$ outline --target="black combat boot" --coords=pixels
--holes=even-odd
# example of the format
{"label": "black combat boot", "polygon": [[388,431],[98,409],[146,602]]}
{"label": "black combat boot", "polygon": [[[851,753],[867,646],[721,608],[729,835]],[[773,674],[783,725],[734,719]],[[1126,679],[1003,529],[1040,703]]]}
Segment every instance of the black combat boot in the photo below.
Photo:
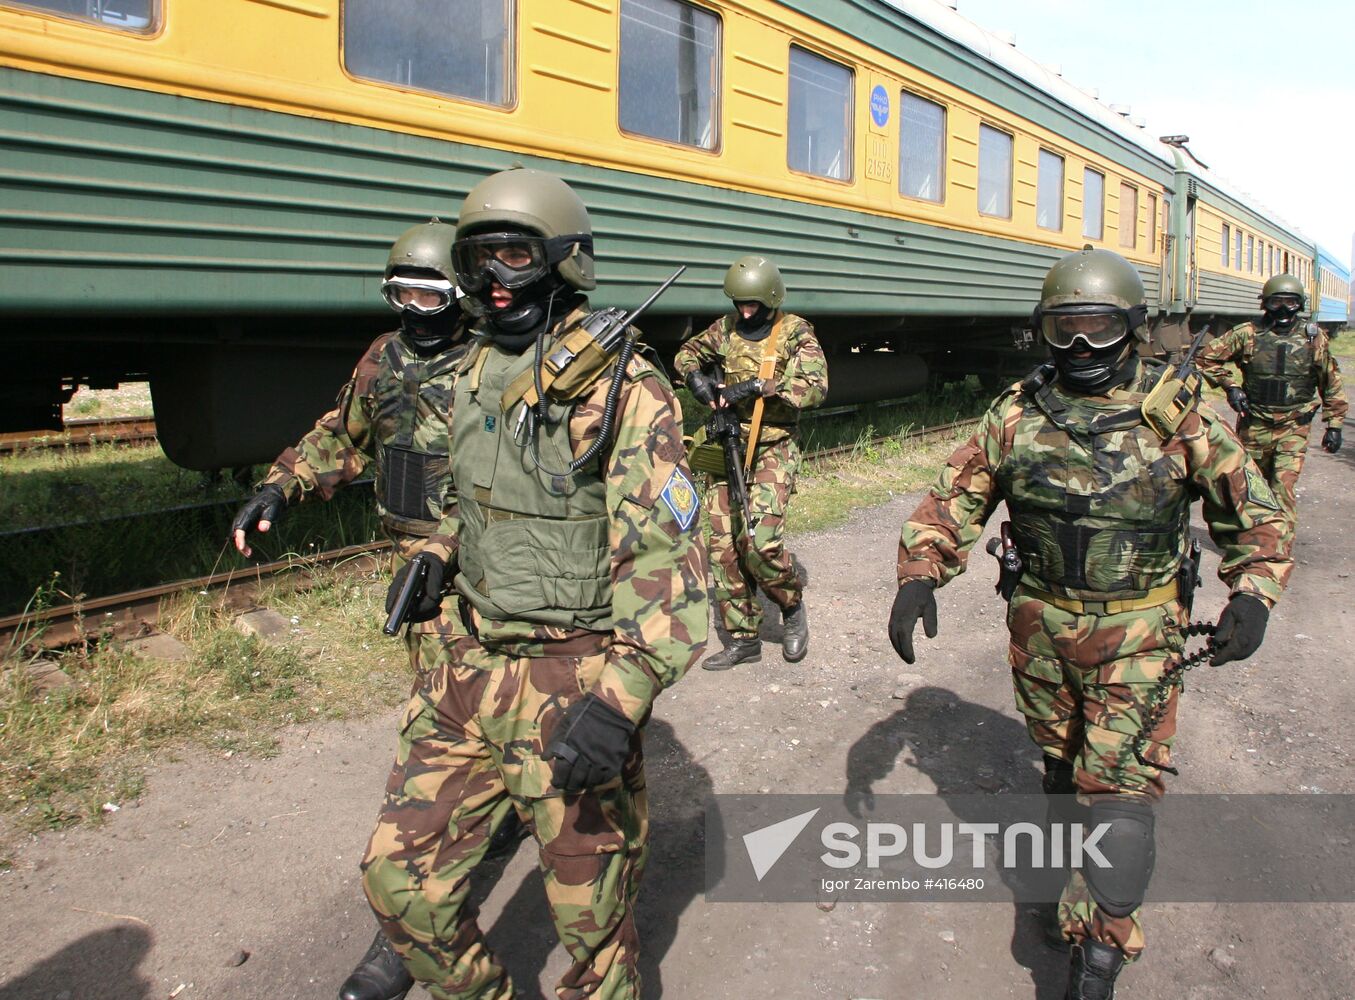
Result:
{"label": "black combat boot", "polygon": [[400,957],[379,929],[370,946],[358,965],[342,985],[339,992],[339,1000],[403,1000],[415,982],[406,970]]}
{"label": "black combat boot", "polygon": [[1113,1000],[1115,980],[1125,961],[1123,953],[1113,946],[1089,939],[1072,943],[1070,966],[1066,1000]]}
{"label": "black combat boot", "polygon": [[735,638],[719,653],[705,659],[702,664],[703,669],[715,671],[726,670],[742,663],[753,663],[761,661],[761,640],[756,636]]}
{"label": "black combat boot", "polygon": [[783,657],[787,662],[796,663],[803,659],[807,652],[809,636],[806,610],[803,601],[791,608],[783,610]]}

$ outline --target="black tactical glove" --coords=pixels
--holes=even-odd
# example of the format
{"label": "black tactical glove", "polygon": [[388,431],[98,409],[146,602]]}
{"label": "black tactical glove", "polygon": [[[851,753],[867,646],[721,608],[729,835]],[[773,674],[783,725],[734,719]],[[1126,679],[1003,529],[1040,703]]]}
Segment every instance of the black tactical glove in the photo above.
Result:
{"label": "black tactical glove", "polygon": [[913,631],[918,618],[922,616],[925,635],[933,639],[937,634],[937,607],[934,595],[934,585],[928,580],[914,579],[905,583],[900,587],[893,604],[888,627],[890,640],[895,650],[905,663],[913,664],[916,659],[912,645]]}
{"label": "black tactical glove", "polygon": [[[233,540],[237,531],[248,533],[257,529],[261,521],[276,522],[282,510],[286,505],[285,493],[280,486],[272,482],[260,487],[256,493],[240,507],[231,525],[230,532]],[[237,540],[239,546],[242,540]]]}
{"label": "black tactical glove", "polygon": [[712,405],[716,402],[717,384],[714,379],[698,371],[693,371],[686,377],[686,384],[689,390],[698,402],[707,405]]}
{"label": "black tactical glove", "polygon": [[1322,448],[1330,453],[1335,454],[1341,448],[1342,442],[1342,430],[1338,427],[1328,427],[1323,436],[1321,443]]}
{"label": "black tactical glove", "polygon": [[554,762],[552,768],[552,784],[564,791],[576,792],[602,785],[612,780],[619,774],[630,751],[630,742],[636,726],[596,695],[590,693],[567,708],[550,742],[543,753],[543,759]]}
{"label": "black tactical glove", "polygon": [[1215,650],[1209,662],[1215,666],[1232,661],[1247,659],[1261,646],[1269,615],[1269,608],[1261,599],[1247,594],[1234,594],[1219,618],[1213,639]]}
{"label": "black tactical glove", "polygon": [[1245,392],[1239,387],[1234,386],[1227,389],[1227,398],[1230,406],[1240,415],[1245,417],[1250,415],[1251,411],[1248,399]]}
{"label": "black tactical glove", "polygon": [[385,606],[388,616],[394,608],[405,580],[420,565],[427,565],[427,571],[422,584],[416,594],[407,621],[422,622],[432,620],[440,614],[444,581],[446,573],[446,564],[440,557],[428,552],[419,552],[397,572],[388,589]]}
{"label": "black tactical glove", "polygon": [[755,378],[726,386],[722,391],[722,395],[726,403],[730,405],[735,405],[747,399],[762,395],[764,384],[762,379]]}

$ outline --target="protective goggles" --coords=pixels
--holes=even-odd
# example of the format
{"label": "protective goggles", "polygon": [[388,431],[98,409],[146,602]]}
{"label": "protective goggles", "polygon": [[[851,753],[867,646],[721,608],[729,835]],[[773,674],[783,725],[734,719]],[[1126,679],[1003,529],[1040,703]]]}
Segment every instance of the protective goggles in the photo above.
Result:
{"label": "protective goggles", "polygon": [[394,275],[383,282],[382,293],[391,308],[397,312],[409,311],[422,316],[431,316],[443,312],[457,297],[457,288],[450,280]]}
{"label": "protective goggles", "polygon": [[1045,340],[1053,347],[1060,349],[1070,349],[1076,340],[1081,339],[1092,349],[1099,349],[1111,346],[1126,337],[1131,329],[1129,317],[1124,310],[1096,306],[1096,311],[1075,311],[1043,312],[1040,317],[1040,328]]}
{"label": "protective goggles", "polygon": [[1264,300],[1264,307],[1269,310],[1290,309],[1297,310],[1301,308],[1302,304],[1301,300],[1298,296],[1291,294],[1274,294]]}
{"label": "protective goggles", "polygon": [[474,293],[482,290],[491,282],[496,282],[506,289],[513,290],[524,288],[546,277],[553,266],[566,258],[576,244],[591,251],[591,239],[580,234],[548,239],[521,233],[489,233],[458,239],[453,246],[452,257],[459,284],[467,292]]}

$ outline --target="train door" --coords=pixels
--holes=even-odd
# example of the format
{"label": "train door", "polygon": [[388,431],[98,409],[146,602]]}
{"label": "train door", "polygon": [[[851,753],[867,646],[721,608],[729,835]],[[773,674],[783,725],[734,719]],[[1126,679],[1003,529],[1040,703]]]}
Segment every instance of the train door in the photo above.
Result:
{"label": "train door", "polygon": [[1160,219],[1161,247],[1159,254],[1160,265],[1159,284],[1159,307],[1165,310],[1170,308],[1170,304],[1176,296],[1176,290],[1173,286],[1173,271],[1172,260],[1175,250],[1170,232],[1169,221],[1171,217],[1171,195],[1164,192],[1160,201],[1161,215]]}
{"label": "train door", "polygon": [[1198,298],[1198,285],[1199,277],[1197,263],[1196,219],[1197,198],[1193,195],[1187,195],[1185,234],[1187,258],[1186,285],[1184,300],[1186,310],[1192,310]]}

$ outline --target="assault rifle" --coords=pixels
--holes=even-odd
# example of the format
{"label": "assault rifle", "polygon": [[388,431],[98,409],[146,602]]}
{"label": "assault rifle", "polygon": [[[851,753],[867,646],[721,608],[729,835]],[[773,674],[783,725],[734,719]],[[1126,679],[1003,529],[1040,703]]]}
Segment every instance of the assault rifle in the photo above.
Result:
{"label": "assault rifle", "polygon": [[[722,449],[731,505],[737,504],[743,516],[744,530],[751,534],[753,525],[740,450],[742,435],[742,429],[737,410],[730,406],[717,406],[707,423],[707,438]],[[724,374],[721,366],[715,365],[712,374],[718,383],[724,383]]]}

